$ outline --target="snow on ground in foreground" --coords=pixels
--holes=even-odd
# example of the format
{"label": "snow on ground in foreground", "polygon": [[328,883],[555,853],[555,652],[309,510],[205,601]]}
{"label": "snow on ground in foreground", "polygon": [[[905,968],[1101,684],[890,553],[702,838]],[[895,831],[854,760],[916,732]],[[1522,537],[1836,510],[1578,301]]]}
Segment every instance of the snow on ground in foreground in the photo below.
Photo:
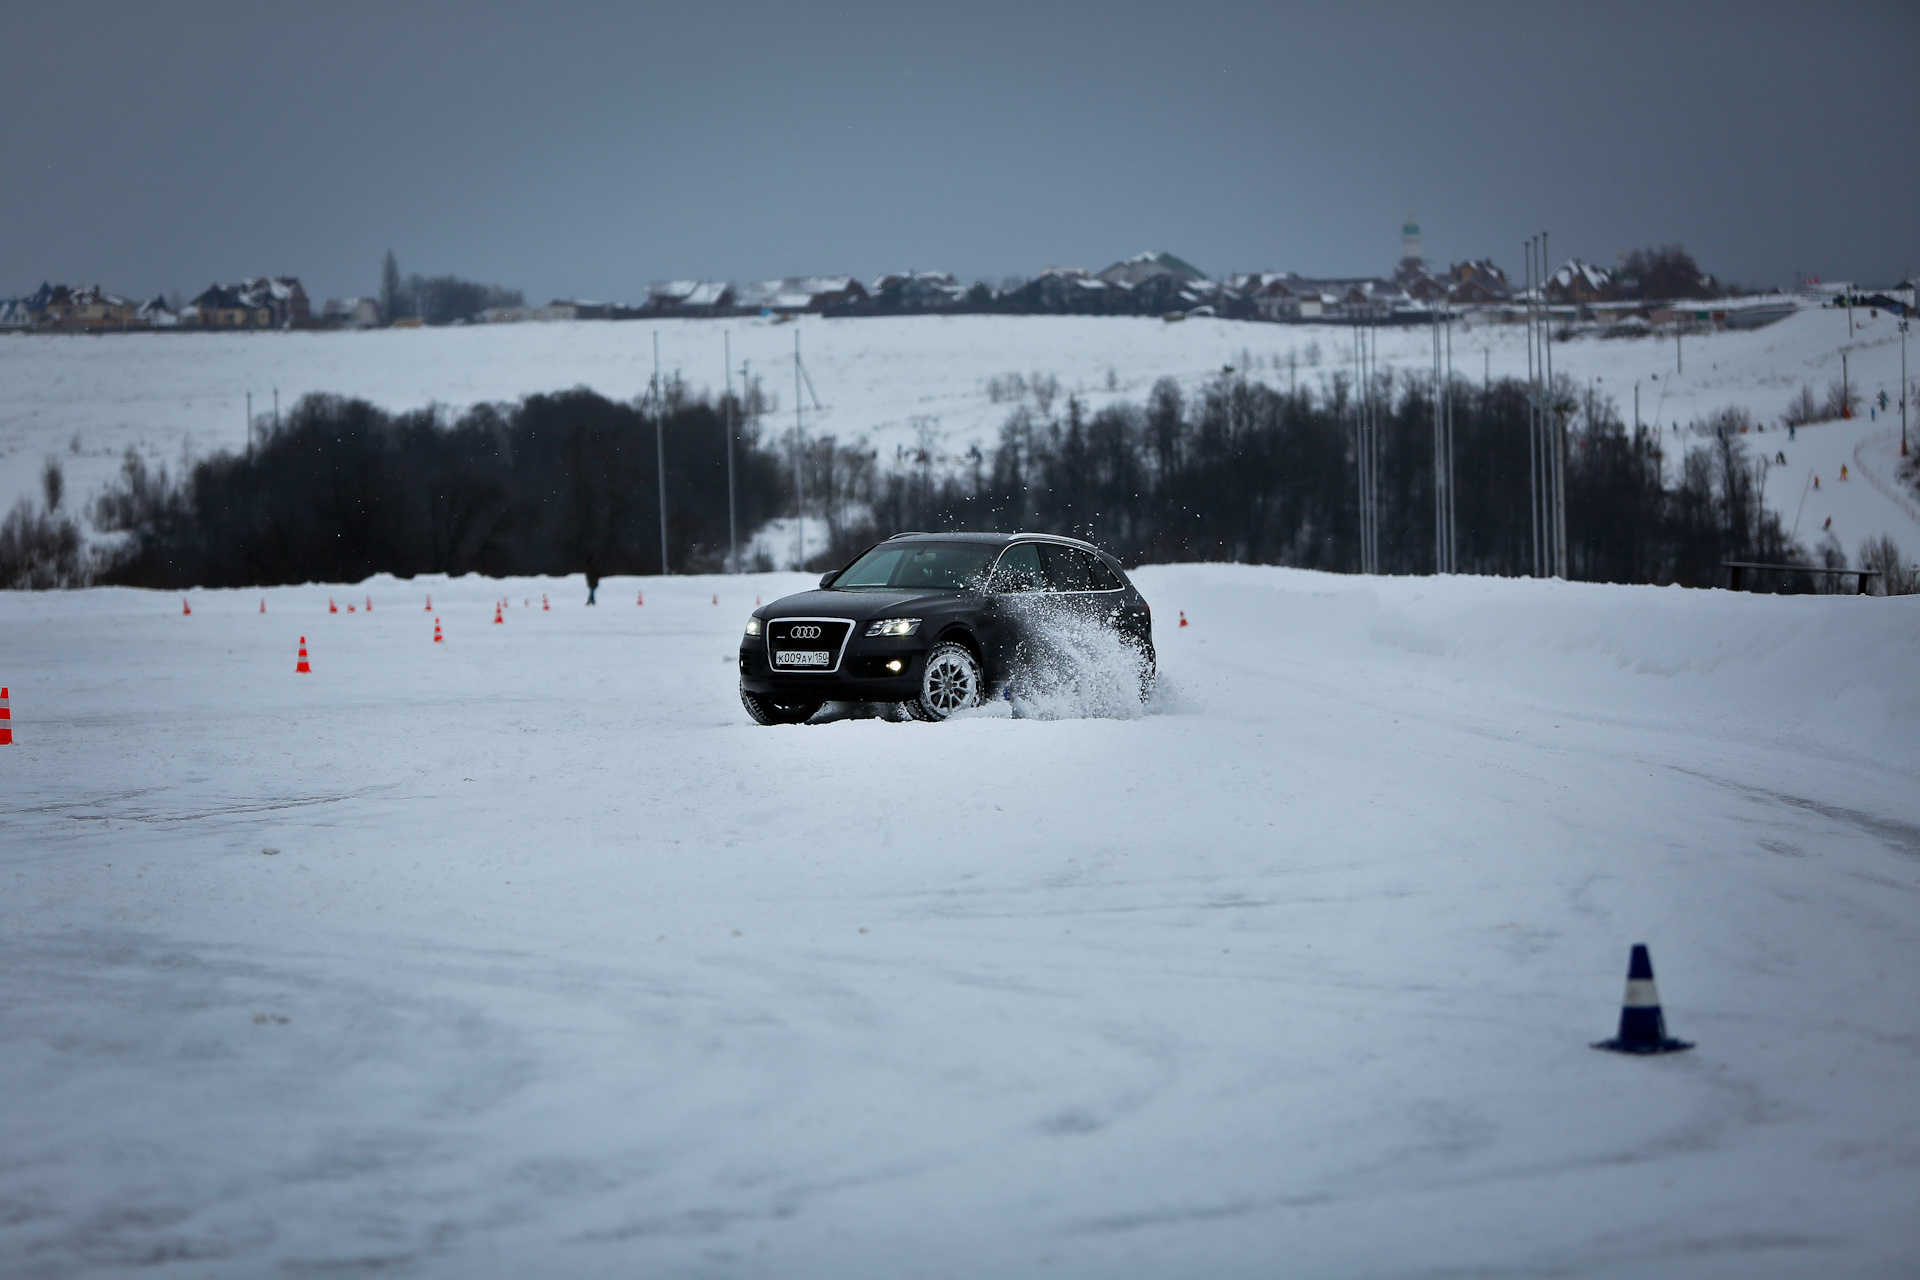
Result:
{"label": "snow on ground in foreground", "polygon": [[[923,316],[770,322],[755,319],[552,323],[407,330],[233,334],[29,335],[0,338],[0,512],[21,495],[37,495],[44,458],[62,459],[74,507],[84,510],[131,446],[177,470],[182,455],[242,447],[249,391],[256,416],[269,415],[276,387],[286,408],[308,391],[357,396],[397,411],[439,404],[449,409],[583,386],[622,400],[642,394],[652,373],[652,341],[659,337],[663,366],[697,389],[718,390],[723,380],[723,333],[730,334],[735,369],[747,364],[779,404],[762,425],[776,439],[792,427],[795,333],[821,406],[805,398],[806,431],[871,442],[888,468],[908,449],[950,458],[993,445],[1015,402],[991,398],[988,382],[1016,373],[1057,378],[1056,414],[1071,393],[1095,410],[1120,399],[1140,403],[1161,376],[1195,391],[1227,365],[1271,386],[1312,385],[1351,366],[1352,328],[1130,317]],[[1876,463],[1881,488],[1898,492],[1892,465],[1853,451],[1898,426],[1898,410],[1868,418],[1866,401],[1885,391],[1897,403],[1901,364],[1895,320],[1857,309],[1851,335],[1845,311],[1808,309],[1761,330],[1688,336],[1677,354],[1671,337],[1556,343],[1554,372],[1614,403],[1630,423],[1638,385],[1641,421],[1666,425],[1670,444],[1700,444],[1671,431],[1727,407],[1745,407],[1766,431],[1749,438],[1756,455],[1787,459],[1767,480],[1767,500],[1814,546],[1827,519],[1850,558],[1865,538],[1891,533],[1909,558],[1920,557],[1920,509],[1909,490],[1905,507],[1870,484],[1834,491],[1838,467]],[[1455,372],[1463,379],[1526,375],[1523,327],[1462,324],[1455,333]],[[1864,416],[1805,429],[1791,445],[1776,424],[1802,386],[1821,398],[1842,378],[1842,352]],[[1430,331],[1415,327],[1379,330],[1379,364],[1401,376],[1430,376]],[[1800,510],[1799,495],[1818,471],[1823,491]]]}
{"label": "snow on ground in foreground", "polygon": [[[1485,579],[1366,579],[1244,567],[1180,565],[1137,574],[1157,618],[1163,702],[1146,717],[753,728],[734,699],[733,652],[750,601],[803,586],[804,578],[609,580],[591,611],[577,581],[366,583],[227,593],[92,592],[0,595],[0,666],[19,743],[0,752],[0,1272],[10,1275],[766,1276],[1908,1276],[1920,1251],[1920,1103],[1919,600],[1758,596]],[[1614,1030],[1630,944],[1650,943],[1671,1029],[1698,1049],[1648,1061],[1588,1049]],[[448,639],[432,645],[429,588]],[[293,674],[301,634],[315,670]]]}

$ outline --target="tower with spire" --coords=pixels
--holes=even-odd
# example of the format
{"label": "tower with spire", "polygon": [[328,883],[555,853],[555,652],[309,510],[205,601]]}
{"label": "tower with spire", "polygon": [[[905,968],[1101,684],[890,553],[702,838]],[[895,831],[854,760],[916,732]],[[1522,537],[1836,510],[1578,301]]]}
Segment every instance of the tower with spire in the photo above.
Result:
{"label": "tower with spire", "polygon": [[1421,270],[1424,266],[1422,254],[1420,230],[1410,210],[1402,229],[1400,269],[1404,272]]}

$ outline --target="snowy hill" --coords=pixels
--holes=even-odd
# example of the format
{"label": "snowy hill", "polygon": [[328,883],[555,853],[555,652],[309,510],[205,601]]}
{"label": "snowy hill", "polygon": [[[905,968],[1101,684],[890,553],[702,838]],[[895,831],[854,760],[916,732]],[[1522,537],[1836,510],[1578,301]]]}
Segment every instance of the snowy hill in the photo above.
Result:
{"label": "snowy hill", "polygon": [[[241,446],[249,391],[256,416],[268,414],[276,387],[284,405],[313,390],[358,396],[395,410],[437,403],[453,408],[583,385],[622,400],[642,393],[652,373],[651,342],[658,332],[664,365],[698,388],[720,388],[723,329],[731,333],[733,353],[779,400],[764,428],[782,433],[792,425],[795,332],[823,409],[804,403],[807,431],[870,440],[888,466],[899,449],[925,447],[950,458],[992,443],[1014,404],[997,392],[1011,374],[1057,379],[1060,390],[1096,408],[1117,399],[1140,401],[1161,376],[1195,388],[1229,366],[1274,385],[1317,381],[1348,367],[1353,333],[1340,327],[1262,325],[1203,319],[1173,325],[1141,317],[923,316],[799,321],[567,322],[417,330],[209,335],[14,336],[0,339],[0,509],[38,490],[38,471],[47,455],[63,459],[74,505],[84,505],[131,446],[174,466],[186,452]],[[1851,384],[1861,396],[1898,398],[1900,349],[1892,318],[1855,311],[1857,333],[1849,339],[1845,312],[1810,308],[1764,329],[1687,337],[1677,358],[1672,338],[1584,339],[1554,346],[1555,370],[1615,401],[1630,422],[1637,382],[1642,420],[1683,427],[1729,405],[1747,408],[1769,430],[1751,440],[1756,452],[1788,459],[1767,481],[1767,498],[1809,545],[1827,517],[1850,555],[1866,537],[1891,534],[1910,556],[1920,556],[1920,511],[1899,501],[1884,444],[1899,415],[1812,426],[1792,446],[1773,425],[1804,385],[1822,399],[1849,354]],[[1454,356],[1459,377],[1525,375],[1524,334],[1515,326],[1485,326],[1457,331]],[[1430,370],[1429,335],[1414,329],[1381,331],[1380,364],[1414,377]],[[1842,462],[1869,482],[1834,488]],[[1821,491],[1799,502],[1817,472]]]}
{"label": "snowy hill", "polygon": [[[0,680],[13,699],[0,853],[0,1255],[13,1275],[115,1276],[162,1261],[207,1278],[379,1269],[397,1275],[1025,1276],[1902,1275],[1917,1254],[1920,907],[1920,599],[1793,598],[1488,579],[1367,579],[1235,566],[1161,566],[1136,575],[1155,610],[1164,691],[1145,716],[1016,721],[996,706],[965,722],[753,728],[735,702],[732,658],[745,612],[806,578],[607,580],[592,611],[579,581],[366,583],[176,597],[124,590],[0,595]],[[1607,1056],[1632,943],[1650,943],[1670,1028],[1699,1047],[1656,1061]],[[314,674],[293,674],[302,635]]]}

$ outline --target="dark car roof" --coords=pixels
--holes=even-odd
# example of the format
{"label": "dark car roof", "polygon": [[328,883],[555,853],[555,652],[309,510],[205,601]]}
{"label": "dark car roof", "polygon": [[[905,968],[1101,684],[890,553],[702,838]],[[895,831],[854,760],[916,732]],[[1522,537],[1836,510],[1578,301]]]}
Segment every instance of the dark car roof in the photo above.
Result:
{"label": "dark car roof", "polygon": [[1056,534],[1029,532],[1000,533],[962,532],[938,533],[912,531],[895,534],[884,541],[972,542],[998,546],[1004,546],[1020,540],[1037,539],[1064,543],[1096,551],[1097,547],[1086,541]]}

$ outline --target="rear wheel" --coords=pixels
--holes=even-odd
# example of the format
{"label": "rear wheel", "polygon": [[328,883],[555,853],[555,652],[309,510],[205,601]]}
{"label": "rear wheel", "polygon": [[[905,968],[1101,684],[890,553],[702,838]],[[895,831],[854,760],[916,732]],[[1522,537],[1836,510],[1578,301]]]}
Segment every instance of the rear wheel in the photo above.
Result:
{"label": "rear wheel", "polygon": [[929,652],[923,671],[920,696],[902,705],[916,718],[925,721],[942,721],[961,710],[981,705],[985,694],[985,680],[979,662],[965,646],[950,641],[938,644]]}
{"label": "rear wheel", "polygon": [[806,722],[819,712],[824,703],[819,701],[795,704],[776,703],[767,697],[742,689],[740,693],[741,701],[751,718],[759,725],[798,724]]}

